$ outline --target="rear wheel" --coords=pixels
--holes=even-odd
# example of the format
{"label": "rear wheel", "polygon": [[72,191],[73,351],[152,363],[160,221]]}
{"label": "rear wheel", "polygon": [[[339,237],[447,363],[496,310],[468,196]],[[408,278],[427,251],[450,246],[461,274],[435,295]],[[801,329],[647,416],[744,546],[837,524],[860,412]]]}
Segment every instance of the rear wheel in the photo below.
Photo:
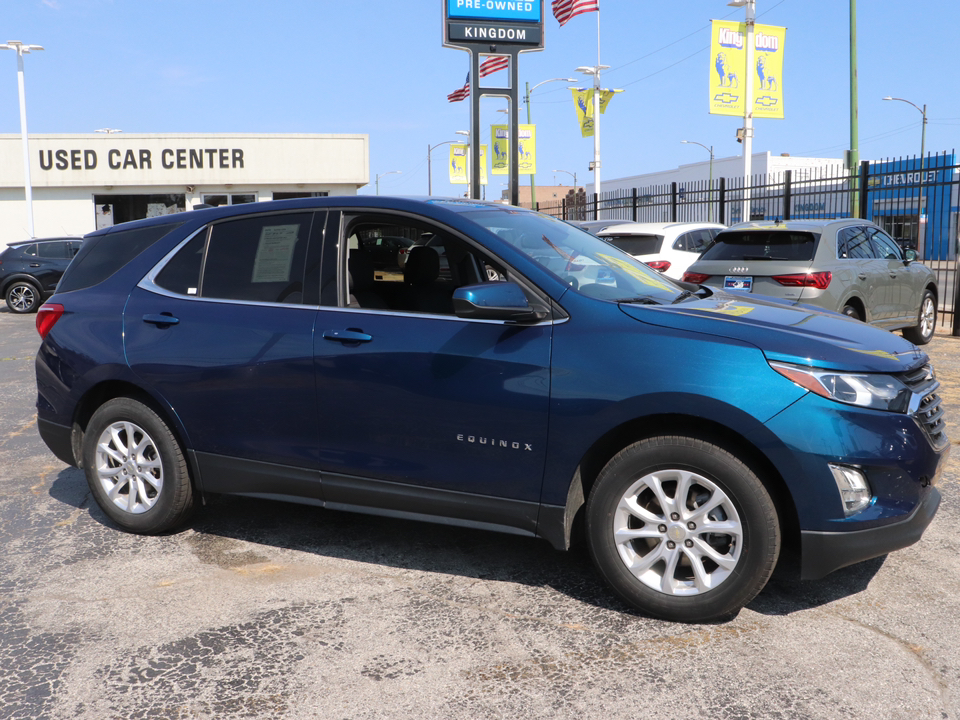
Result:
{"label": "rear wheel", "polygon": [[775,507],[763,484],[747,466],[724,449],[704,441],[684,436],[667,436],[645,439],[626,448],[605,465],[586,504],[587,536],[594,564],[615,592],[630,605],[654,617],[683,622],[702,622],[734,615],[762,589],[775,568],[780,546],[780,529]]}
{"label": "rear wheel", "polygon": [[130,398],[118,398],[107,402],[94,413],[84,434],[83,447],[83,463],[89,486],[101,508],[115,522],[126,530],[144,534],[160,533],[175,527],[186,519],[193,507],[193,491],[185,459],[177,441],[166,424],[152,409]]}
{"label": "rear wheel", "polygon": [[40,293],[32,283],[25,281],[20,281],[12,284],[8,287],[5,296],[6,303],[8,307],[13,313],[24,314],[36,311],[40,304]]}
{"label": "rear wheel", "polygon": [[918,322],[916,326],[904,329],[902,333],[905,338],[917,345],[923,345],[929,343],[935,332],[937,317],[937,310],[935,297],[930,290],[926,290],[923,295],[918,314]]}
{"label": "rear wheel", "polygon": [[853,304],[848,304],[843,307],[841,311],[843,315],[862,321],[863,317],[862,318],[860,312]]}

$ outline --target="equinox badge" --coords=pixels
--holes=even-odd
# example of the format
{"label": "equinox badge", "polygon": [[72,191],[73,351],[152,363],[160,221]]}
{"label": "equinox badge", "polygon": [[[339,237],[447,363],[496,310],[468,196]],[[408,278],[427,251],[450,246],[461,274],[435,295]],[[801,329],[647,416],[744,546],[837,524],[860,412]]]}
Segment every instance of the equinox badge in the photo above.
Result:
{"label": "equinox badge", "polygon": [[532,451],[532,444],[528,443],[470,435],[458,434],[455,438],[461,442],[473,443],[503,448]]}

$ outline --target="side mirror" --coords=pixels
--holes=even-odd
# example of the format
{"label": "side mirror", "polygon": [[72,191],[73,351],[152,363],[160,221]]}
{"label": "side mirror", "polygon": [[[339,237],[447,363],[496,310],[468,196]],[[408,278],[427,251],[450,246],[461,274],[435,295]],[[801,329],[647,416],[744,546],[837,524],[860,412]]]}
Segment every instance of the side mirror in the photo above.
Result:
{"label": "side mirror", "polygon": [[546,311],[533,308],[529,303],[526,296],[515,282],[488,282],[457,288],[453,295],[453,303],[455,314],[462,318],[494,320],[513,322],[534,322],[544,319],[547,315]]}
{"label": "side mirror", "polygon": [[918,258],[918,254],[916,250],[911,248],[905,250],[904,255],[906,263],[915,262]]}

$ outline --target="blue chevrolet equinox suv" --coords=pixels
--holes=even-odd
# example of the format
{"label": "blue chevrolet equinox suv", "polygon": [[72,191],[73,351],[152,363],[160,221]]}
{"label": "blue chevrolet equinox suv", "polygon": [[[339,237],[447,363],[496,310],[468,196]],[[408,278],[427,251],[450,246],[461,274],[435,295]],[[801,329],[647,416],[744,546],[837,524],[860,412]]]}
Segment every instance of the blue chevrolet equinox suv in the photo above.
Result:
{"label": "blue chevrolet equinox suv", "polygon": [[[651,616],[690,623],[732,616],[764,587],[782,554],[799,558],[800,576],[808,579],[915,543],[935,515],[941,497],[936,487],[948,448],[937,381],[925,352],[903,339],[844,316],[784,301],[676,283],[581,229],[535,212],[476,201],[357,196],[294,200],[213,208],[125,224],[90,234],[36,322],[43,340],[36,360],[39,432],[56,457],[83,469],[98,504],[118,527],[137,533],[162,533],[183,524],[205,494],[225,493],[542,537],[559,550],[584,537],[598,572],[621,600]],[[374,248],[403,247],[397,261]]]}

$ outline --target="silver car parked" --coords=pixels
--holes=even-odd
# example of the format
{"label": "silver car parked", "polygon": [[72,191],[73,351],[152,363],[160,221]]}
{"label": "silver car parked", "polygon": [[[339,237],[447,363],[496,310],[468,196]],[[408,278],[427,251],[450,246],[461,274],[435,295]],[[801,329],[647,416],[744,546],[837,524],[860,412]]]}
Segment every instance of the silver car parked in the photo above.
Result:
{"label": "silver car parked", "polygon": [[935,331],[938,291],[934,273],[918,261],[914,250],[903,251],[896,241],[873,222],[857,219],[742,223],[719,233],[714,242],[684,274],[683,280],[735,292],[756,293],[813,305],[839,312],[888,330],[902,330],[904,337],[918,345],[929,342]]}

